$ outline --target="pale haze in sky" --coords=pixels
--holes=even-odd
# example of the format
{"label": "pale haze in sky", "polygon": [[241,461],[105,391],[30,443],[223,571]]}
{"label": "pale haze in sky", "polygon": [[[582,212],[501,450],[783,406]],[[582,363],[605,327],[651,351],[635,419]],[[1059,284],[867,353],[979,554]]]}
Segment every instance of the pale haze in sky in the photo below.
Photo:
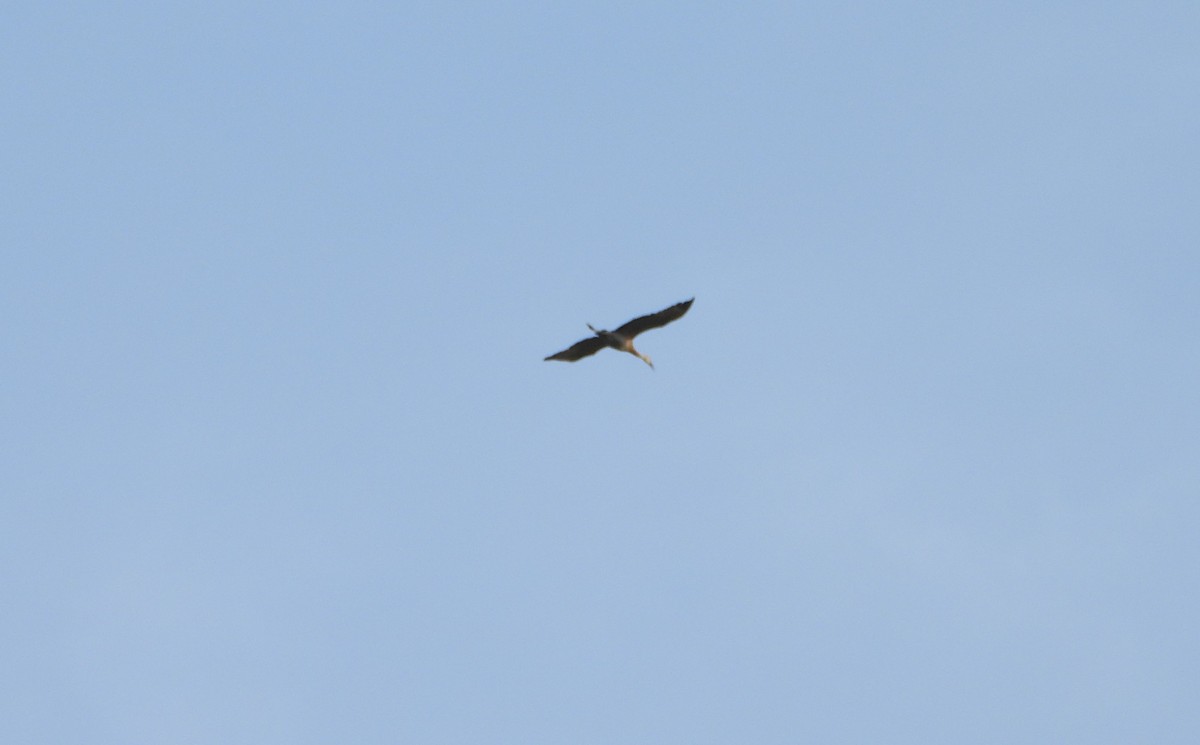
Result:
{"label": "pale haze in sky", "polygon": [[[374,743],[465,744],[1190,744],[1200,739],[1200,7],[1194,2],[334,3],[12,3],[0,13],[0,315],[0,742],[76,745]],[[687,316],[636,341],[657,369],[609,349],[574,364],[542,360],[587,335],[695,296]]]}

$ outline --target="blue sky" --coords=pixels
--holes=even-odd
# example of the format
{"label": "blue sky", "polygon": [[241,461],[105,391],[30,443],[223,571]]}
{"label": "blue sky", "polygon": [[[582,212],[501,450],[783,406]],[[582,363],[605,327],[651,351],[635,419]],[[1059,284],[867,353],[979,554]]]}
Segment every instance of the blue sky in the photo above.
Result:
{"label": "blue sky", "polygon": [[[192,3],[14,4],[0,12],[0,134],[3,348],[0,424],[1,735],[8,742],[83,743],[1194,743],[1200,735],[1200,547],[1200,211],[1200,12],[1194,3]],[[541,361],[588,332],[696,296],[685,319],[638,339],[658,370],[611,351],[572,365]]]}

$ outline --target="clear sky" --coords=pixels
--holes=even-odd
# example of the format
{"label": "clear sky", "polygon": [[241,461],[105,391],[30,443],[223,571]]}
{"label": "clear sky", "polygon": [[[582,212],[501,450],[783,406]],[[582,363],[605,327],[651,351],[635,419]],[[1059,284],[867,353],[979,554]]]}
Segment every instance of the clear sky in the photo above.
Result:
{"label": "clear sky", "polygon": [[[8,4],[0,14],[0,313],[0,739],[8,743],[445,744],[1198,743],[1200,724],[1200,4],[1189,2],[414,3],[136,2]],[[638,340],[658,370],[612,350],[572,365],[541,360],[587,334],[695,295],[689,315]]]}

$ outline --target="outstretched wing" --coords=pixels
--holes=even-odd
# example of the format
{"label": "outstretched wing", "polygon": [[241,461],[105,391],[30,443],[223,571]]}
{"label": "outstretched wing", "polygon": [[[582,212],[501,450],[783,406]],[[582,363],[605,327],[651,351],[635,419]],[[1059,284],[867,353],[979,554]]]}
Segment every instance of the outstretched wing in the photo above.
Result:
{"label": "outstretched wing", "polygon": [[645,331],[661,327],[683,316],[694,302],[694,298],[674,305],[659,312],[635,318],[616,329],[615,333],[628,338],[632,338]]}
{"label": "outstretched wing", "polygon": [[599,337],[593,336],[576,343],[569,348],[544,358],[545,361],[558,360],[572,362],[594,354],[606,346],[606,342]]}

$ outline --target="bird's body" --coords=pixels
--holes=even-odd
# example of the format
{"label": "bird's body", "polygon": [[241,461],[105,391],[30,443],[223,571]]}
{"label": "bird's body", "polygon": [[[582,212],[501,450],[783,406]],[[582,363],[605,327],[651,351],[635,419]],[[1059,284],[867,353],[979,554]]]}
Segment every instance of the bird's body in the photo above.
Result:
{"label": "bird's body", "polygon": [[655,313],[636,318],[624,324],[613,331],[595,329],[591,324],[586,325],[595,335],[580,341],[568,348],[545,358],[546,361],[556,360],[573,362],[596,353],[606,347],[629,353],[641,359],[653,369],[653,364],[649,358],[637,351],[633,344],[634,337],[645,331],[663,326],[683,316],[693,304],[693,298]]}

